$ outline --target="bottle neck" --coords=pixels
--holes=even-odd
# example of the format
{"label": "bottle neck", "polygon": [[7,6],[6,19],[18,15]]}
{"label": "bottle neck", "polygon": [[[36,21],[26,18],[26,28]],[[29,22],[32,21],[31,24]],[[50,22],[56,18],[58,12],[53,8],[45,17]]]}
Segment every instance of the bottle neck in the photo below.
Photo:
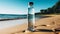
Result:
{"label": "bottle neck", "polygon": [[29,5],[29,6],[27,7],[32,8],[34,7]]}

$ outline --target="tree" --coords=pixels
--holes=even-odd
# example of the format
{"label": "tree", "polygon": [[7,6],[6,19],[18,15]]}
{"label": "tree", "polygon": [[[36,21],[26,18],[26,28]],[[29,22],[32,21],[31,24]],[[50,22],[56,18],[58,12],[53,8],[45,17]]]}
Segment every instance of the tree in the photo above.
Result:
{"label": "tree", "polygon": [[44,12],[43,8],[41,11],[40,9],[41,13],[45,13]]}

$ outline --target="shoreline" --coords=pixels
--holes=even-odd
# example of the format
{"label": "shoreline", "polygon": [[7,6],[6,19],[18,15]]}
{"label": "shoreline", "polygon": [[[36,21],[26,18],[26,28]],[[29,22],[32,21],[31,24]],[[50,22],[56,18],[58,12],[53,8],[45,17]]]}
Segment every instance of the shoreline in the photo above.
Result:
{"label": "shoreline", "polygon": [[27,19],[21,19],[19,20],[14,20],[4,21],[0,21],[0,29],[8,28],[13,26],[20,25],[26,23],[27,23]]}
{"label": "shoreline", "polygon": [[[13,20],[25,19],[27,19],[27,17],[25,18],[0,18],[0,21],[4,21]],[[46,18],[51,17],[53,16],[45,16],[43,15],[41,16],[38,15],[34,17],[37,19]]]}

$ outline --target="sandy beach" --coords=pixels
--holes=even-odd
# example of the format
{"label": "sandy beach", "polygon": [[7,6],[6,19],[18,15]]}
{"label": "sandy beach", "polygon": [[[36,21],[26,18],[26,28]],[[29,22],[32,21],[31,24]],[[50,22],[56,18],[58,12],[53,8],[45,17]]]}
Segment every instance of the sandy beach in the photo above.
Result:
{"label": "sandy beach", "polygon": [[[60,15],[46,15],[48,16],[52,16],[50,17],[49,17],[41,19],[36,20],[35,26],[38,26],[34,29],[51,29],[49,30],[55,29],[59,29],[60,27]],[[22,31],[27,29],[27,23],[23,23],[25,24],[18,24],[14,26],[6,28],[0,29],[0,34],[54,34],[54,32],[28,32],[30,33],[22,32]],[[44,26],[39,26],[41,25],[51,25],[46,27]],[[12,22],[11,21],[11,23],[12,23]],[[54,23],[53,24],[53,22],[54,22]]]}
{"label": "sandy beach", "polygon": [[[17,19],[19,20],[14,20],[4,21],[0,21],[0,34],[9,34],[14,32],[18,32],[23,30],[26,30],[24,29],[28,26],[26,25],[27,23],[27,19]],[[22,23],[21,24],[21,22],[22,22]],[[20,31],[18,31],[18,30],[19,30]]]}

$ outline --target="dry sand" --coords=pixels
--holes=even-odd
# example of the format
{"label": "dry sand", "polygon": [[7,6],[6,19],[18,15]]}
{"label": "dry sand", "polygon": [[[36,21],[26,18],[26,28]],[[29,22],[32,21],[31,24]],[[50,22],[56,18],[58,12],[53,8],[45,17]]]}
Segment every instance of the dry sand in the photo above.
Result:
{"label": "dry sand", "polygon": [[[51,17],[45,18],[36,20],[36,22],[35,26],[37,26],[35,29],[51,29],[58,28],[60,25],[60,15],[54,15]],[[20,25],[13,26],[15,27],[5,28],[7,29],[0,30],[0,34],[50,34],[54,34],[54,32],[26,32],[28,33],[24,32],[24,33],[22,31],[27,29],[27,23]],[[48,26],[47,27],[43,26],[39,26],[39,25],[52,25],[48,27]],[[51,15],[50,14],[50,16],[51,16]],[[53,24],[53,22],[54,22],[54,23]]]}

